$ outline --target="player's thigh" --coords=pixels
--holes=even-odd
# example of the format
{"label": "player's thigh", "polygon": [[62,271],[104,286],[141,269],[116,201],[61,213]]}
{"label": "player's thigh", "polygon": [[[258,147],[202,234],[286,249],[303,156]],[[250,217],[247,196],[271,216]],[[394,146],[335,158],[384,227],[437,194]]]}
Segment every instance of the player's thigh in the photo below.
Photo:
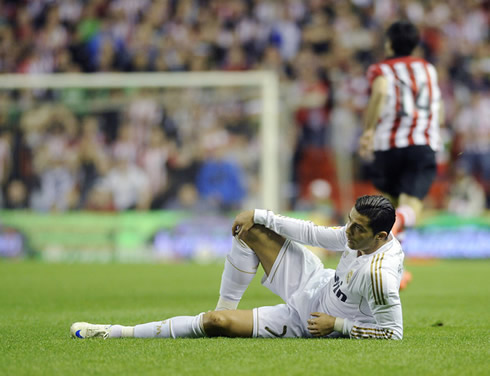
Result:
{"label": "player's thigh", "polygon": [[262,282],[263,286],[267,288],[286,302],[290,301],[290,298],[298,292],[303,291],[312,278],[319,277],[324,270],[324,266],[320,259],[305,247],[293,241],[287,240],[281,249],[268,275],[264,275]]}
{"label": "player's thigh", "polygon": [[300,318],[297,312],[286,304],[279,304],[281,305],[260,307],[253,309],[253,337],[272,338],[286,338],[309,337],[306,327],[306,323],[302,323]]}
{"label": "player's thigh", "polygon": [[270,271],[280,252],[285,242],[285,238],[284,238],[271,230],[261,225],[254,225],[241,239],[253,250],[259,259],[263,267],[266,274],[269,275]]}
{"label": "player's thigh", "polygon": [[435,152],[428,146],[414,146],[406,149],[406,155],[407,162],[400,181],[400,192],[413,197],[423,200],[427,194],[436,176],[437,168],[435,156]]}
{"label": "player's thigh", "polygon": [[400,154],[398,149],[391,149],[386,151],[381,151],[375,152],[375,158],[371,166],[371,181],[376,188],[388,197],[395,199],[400,195],[400,175],[403,168],[403,162],[400,158]]}

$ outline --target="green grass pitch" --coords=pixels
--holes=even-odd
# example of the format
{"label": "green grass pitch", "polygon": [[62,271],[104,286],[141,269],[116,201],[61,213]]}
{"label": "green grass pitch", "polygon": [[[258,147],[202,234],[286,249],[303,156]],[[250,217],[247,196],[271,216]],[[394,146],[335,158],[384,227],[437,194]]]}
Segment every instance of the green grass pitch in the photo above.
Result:
{"label": "green grass pitch", "polygon": [[[158,320],[177,315],[191,315],[212,309],[216,303],[222,264],[126,265],[49,264],[28,262],[0,262],[0,375],[51,375],[108,374],[203,375],[324,375],[490,375],[490,260],[472,261],[440,261],[430,265],[407,265],[414,278],[408,289],[402,292],[405,333],[404,341],[299,339],[239,339],[217,338],[189,339],[159,339],[73,340],[69,334],[70,324],[75,321],[106,323],[135,324]],[[260,285],[258,275],[242,300],[241,308],[277,304],[282,301]]]}

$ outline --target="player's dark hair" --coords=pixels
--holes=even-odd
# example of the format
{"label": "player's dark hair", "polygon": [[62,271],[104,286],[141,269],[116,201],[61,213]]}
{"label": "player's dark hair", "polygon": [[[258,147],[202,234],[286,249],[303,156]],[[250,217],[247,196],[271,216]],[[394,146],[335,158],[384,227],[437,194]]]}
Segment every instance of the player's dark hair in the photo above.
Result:
{"label": "player's dark hair", "polygon": [[394,206],[388,199],[380,195],[366,195],[360,197],[356,200],[355,207],[358,213],[367,217],[370,221],[370,226],[374,234],[376,234],[381,231],[385,231],[389,233],[394,224],[396,215]]}
{"label": "player's dark hair", "polygon": [[420,40],[419,32],[415,26],[411,22],[407,21],[397,21],[390,26],[387,30],[386,34],[391,44],[391,46],[396,56],[407,56],[411,54],[414,49],[418,44]]}

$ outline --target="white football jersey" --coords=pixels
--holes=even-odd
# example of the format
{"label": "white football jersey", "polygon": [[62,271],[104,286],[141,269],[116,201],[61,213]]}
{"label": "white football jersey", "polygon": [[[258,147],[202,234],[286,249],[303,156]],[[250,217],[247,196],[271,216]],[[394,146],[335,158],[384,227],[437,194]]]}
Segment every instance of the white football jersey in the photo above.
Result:
{"label": "white football jersey", "polygon": [[276,215],[271,211],[255,209],[254,222],[263,225],[284,237],[302,244],[325,248],[334,251],[344,251],[333,278],[325,278],[326,274],[314,275],[306,288],[312,288],[312,293],[308,295],[310,301],[294,301],[290,303],[302,310],[323,312],[344,319],[342,334],[355,338],[370,338],[401,339],[403,335],[403,322],[399,288],[403,270],[404,255],[400,244],[391,233],[388,242],[372,254],[358,256],[358,251],[350,249],[347,245],[346,228],[318,226],[311,222]]}

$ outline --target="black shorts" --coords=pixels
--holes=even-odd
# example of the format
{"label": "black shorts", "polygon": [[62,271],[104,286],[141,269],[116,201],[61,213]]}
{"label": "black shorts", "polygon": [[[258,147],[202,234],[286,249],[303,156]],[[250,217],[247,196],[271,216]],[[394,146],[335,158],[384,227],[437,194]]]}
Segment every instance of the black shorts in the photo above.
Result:
{"label": "black shorts", "polygon": [[396,198],[402,193],[422,199],[426,196],[436,175],[436,165],[435,152],[427,145],[415,145],[404,148],[397,148],[384,151],[379,151],[375,152],[375,158],[372,168],[372,182],[377,189]]}

